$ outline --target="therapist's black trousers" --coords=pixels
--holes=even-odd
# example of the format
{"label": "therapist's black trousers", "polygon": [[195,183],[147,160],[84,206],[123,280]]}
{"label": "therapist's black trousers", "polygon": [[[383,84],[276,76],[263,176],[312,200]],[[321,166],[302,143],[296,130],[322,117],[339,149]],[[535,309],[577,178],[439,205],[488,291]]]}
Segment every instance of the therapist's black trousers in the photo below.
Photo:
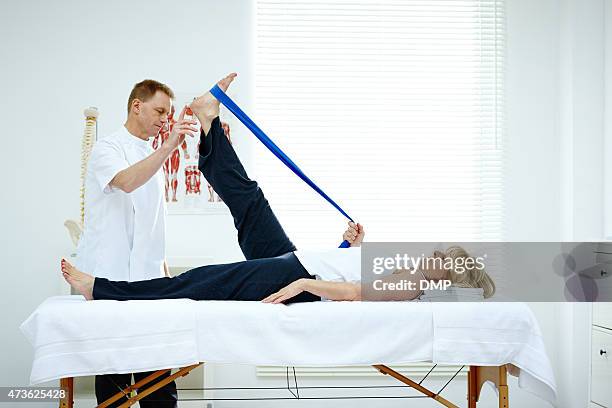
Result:
{"label": "therapist's black trousers", "polygon": [[[95,392],[98,405],[130,385],[132,374],[110,374],[108,375],[99,375],[95,377]],[[141,408],[176,408],[178,399],[176,383],[173,381],[157,390],[141,400],[139,402]],[[145,378],[154,372],[133,373],[135,383]],[[108,407],[115,408],[128,401],[128,397],[123,397]],[[146,386],[149,386],[168,377],[171,372],[167,372]]]}
{"label": "therapist's black trousers", "polygon": [[[196,300],[260,300],[301,278],[313,278],[300,263],[293,252],[297,249],[288,238],[257,183],[249,179],[233,148],[225,136],[219,118],[215,118],[208,135],[201,134],[199,169],[214,189],[228,206],[233,217],[238,236],[238,242],[247,261],[226,264],[201,266],[172,278],[163,278],[134,282],[112,281],[96,277],[93,290],[93,299],[133,300],[188,298]],[[287,302],[317,301],[321,298],[304,291]]]}

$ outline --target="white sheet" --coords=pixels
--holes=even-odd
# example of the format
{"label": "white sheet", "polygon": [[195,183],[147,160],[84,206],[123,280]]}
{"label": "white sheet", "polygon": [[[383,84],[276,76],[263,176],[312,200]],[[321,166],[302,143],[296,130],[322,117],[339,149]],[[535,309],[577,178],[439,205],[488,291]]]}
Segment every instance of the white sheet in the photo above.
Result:
{"label": "white sheet", "polygon": [[430,303],[433,309],[434,323],[433,361],[442,364],[492,365],[491,361],[510,362],[521,369],[519,377],[519,386],[553,403],[556,399],[556,387],[553,371],[546,353],[540,329],[535,317],[527,305],[522,303],[440,303]]}
{"label": "white sheet", "polygon": [[52,297],[42,303],[22,325],[21,329],[35,349],[31,378],[32,385],[64,377],[145,371],[189,365],[200,361],[289,366],[325,366],[395,364],[429,361],[442,364],[489,365],[514,364],[522,369],[518,385],[553,403],[557,397],[553,373],[542,340],[538,324],[529,308],[522,303],[439,303],[417,302],[318,302],[285,306],[257,302],[168,300],[144,301],[103,301],[85,302],[81,296]]}

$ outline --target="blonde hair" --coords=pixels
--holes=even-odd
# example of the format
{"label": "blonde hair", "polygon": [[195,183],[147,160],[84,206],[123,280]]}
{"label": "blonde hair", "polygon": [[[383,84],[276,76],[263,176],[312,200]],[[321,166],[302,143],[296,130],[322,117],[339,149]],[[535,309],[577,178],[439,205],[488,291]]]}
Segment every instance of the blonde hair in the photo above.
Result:
{"label": "blonde hair", "polygon": [[[464,271],[461,273],[457,272],[454,268],[450,270],[450,279],[453,285],[457,287],[468,288],[482,288],[484,292],[484,298],[490,298],[495,292],[496,288],[493,281],[484,268],[479,268],[475,265],[471,268],[463,267]],[[460,259],[471,258],[468,252],[460,246],[450,246],[445,252],[445,256],[454,260]],[[453,265],[457,265],[457,262],[453,262]]]}

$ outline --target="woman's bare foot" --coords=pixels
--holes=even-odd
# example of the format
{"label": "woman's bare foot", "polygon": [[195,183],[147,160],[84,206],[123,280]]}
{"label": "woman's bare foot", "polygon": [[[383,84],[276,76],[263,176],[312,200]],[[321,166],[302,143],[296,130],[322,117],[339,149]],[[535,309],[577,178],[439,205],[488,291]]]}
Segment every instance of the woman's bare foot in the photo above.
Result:
{"label": "woman's bare foot", "polygon": [[93,295],[94,277],[88,274],[82,272],[75,268],[74,266],[64,259],[61,259],[61,268],[63,276],[73,289],[84,296],[86,300],[93,300]]}
{"label": "woman's bare foot", "polygon": [[[219,102],[210,92],[206,92],[205,94],[199,97],[195,98],[189,106],[192,111],[194,112],[201,124],[205,134],[209,133],[211,121],[219,115]],[[225,92],[237,75],[236,73],[231,73],[217,83],[218,87]]]}

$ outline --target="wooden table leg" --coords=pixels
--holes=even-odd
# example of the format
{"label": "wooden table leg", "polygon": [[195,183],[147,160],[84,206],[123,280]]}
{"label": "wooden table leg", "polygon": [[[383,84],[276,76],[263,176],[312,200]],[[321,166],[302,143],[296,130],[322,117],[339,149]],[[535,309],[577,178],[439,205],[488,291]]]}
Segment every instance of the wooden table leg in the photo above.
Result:
{"label": "wooden table leg", "polygon": [[190,366],[181,368],[175,373],[164,379],[159,381],[143,390],[139,390],[137,395],[131,398],[126,402],[120,405],[119,408],[127,408],[132,406],[138,401],[154,392],[160,388],[173,381],[179,377],[186,376],[189,372],[203,364],[204,363],[199,363]]}
{"label": "wooden table leg", "polygon": [[161,370],[158,370],[144,378],[132,385],[130,385],[107,399],[97,406],[96,408],[105,408],[111,406],[115,402],[119,400],[124,397],[129,398],[132,391],[140,388],[158,378],[164,374],[172,370],[169,369],[165,369]]}
{"label": "wooden table leg", "polygon": [[480,396],[483,384],[487,381],[492,382],[498,390],[498,408],[509,408],[509,393],[507,381],[507,369],[506,364],[502,366],[470,366],[470,370],[468,376],[468,408],[475,408]]}
{"label": "wooden table leg", "polygon": [[59,408],[74,408],[74,379],[71,377],[68,378],[64,378],[60,379],[60,387],[65,390],[65,397],[60,400],[59,404]]}
{"label": "wooden table leg", "polygon": [[503,385],[498,387],[499,395],[499,408],[509,408],[509,398],[508,387],[507,385]]}
{"label": "wooden table leg", "polygon": [[426,396],[435,400],[441,404],[449,408],[460,408],[456,406],[456,405],[442,397],[442,396],[433,392],[420,384],[415,382],[394,370],[384,365],[374,365],[373,367],[375,368],[383,374],[388,375],[407,385],[416,390],[420,392]]}
{"label": "wooden table leg", "polygon": [[468,380],[467,384],[468,388],[468,408],[477,408],[477,373],[478,367],[474,366],[470,366],[468,373]]}

